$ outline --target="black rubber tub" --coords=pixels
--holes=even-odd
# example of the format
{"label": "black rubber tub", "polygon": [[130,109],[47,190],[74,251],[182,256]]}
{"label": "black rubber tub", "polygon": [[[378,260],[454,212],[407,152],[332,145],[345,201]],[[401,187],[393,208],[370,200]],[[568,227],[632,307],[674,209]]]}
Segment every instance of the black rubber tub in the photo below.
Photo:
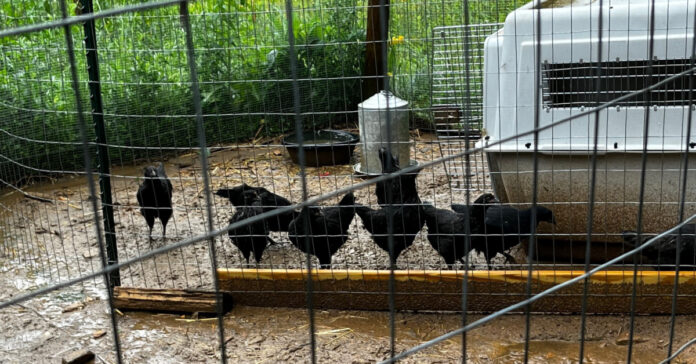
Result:
{"label": "black rubber tub", "polygon": [[[319,130],[317,131],[308,131],[303,134],[303,148],[305,152],[306,165],[314,167],[329,165],[340,165],[349,163],[355,147],[359,140],[359,136],[351,133],[339,130]],[[283,138],[282,142],[285,146],[291,158],[294,162],[299,164],[299,148],[296,134],[291,134]]]}

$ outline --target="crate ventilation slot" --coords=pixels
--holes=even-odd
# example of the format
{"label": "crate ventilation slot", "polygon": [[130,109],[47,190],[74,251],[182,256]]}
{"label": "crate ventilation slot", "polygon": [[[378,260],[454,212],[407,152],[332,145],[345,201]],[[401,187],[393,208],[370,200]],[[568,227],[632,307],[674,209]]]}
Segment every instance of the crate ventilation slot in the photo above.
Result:
{"label": "crate ventilation slot", "polygon": [[[597,63],[544,63],[542,76],[544,105],[553,108],[566,108],[586,106],[593,106],[597,101],[601,103],[609,101],[644,88],[671,76],[688,70],[691,66],[690,59],[674,59],[672,60],[657,60],[653,61],[651,78],[647,60],[633,61],[618,61],[604,62],[600,64],[601,69],[599,101],[597,97]],[[652,90],[649,95],[645,93],[636,96],[619,102],[617,106],[635,107],[654,106],[684,106],[689,104],[689,75],[687,74]]]}

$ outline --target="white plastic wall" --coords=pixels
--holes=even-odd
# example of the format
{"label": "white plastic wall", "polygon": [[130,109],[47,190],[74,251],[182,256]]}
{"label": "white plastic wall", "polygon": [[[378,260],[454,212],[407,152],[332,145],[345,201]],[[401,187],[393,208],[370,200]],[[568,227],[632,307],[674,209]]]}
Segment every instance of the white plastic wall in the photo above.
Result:
{"label": "white plastic wall", "polygon": [[[534,126],[535,94],[535,20],[538,13],[534,2],[524,6],[509,14],[502,30],[488,37],[485,45],[484,114],[484,129],[492,142],[532,130]],[[560,7],[541,7],[541,63],[597,62],[599,0],[588,3],[584,0]],[[650,0],[605,0],[602,61],[644,60],[648,58],[649,20]],[[657,59],[688,59],[691,54],[694,12],[696,8],[696,0],[656,0],[654,54]],[[599,113],[600,150],[610,152],[630,152],[643,150],[643,125],[646,108],[640,106],[605,109]],[[688,115],[686,106],[650,106],[649,149],[653,151],[683,150],[686,143],[686,130]],[[554,127],[539,134],[539,150],[544,151],[585,153],[592,148],[594,113]],[[542,102],[539,124],[544,126],[585,110],[582,108],[544,108]],[[495,147],[498,151],[532,151],[524,145],[533,141],[533,134]],[[696,127],[693,127],[690,140],[696,139]]]}

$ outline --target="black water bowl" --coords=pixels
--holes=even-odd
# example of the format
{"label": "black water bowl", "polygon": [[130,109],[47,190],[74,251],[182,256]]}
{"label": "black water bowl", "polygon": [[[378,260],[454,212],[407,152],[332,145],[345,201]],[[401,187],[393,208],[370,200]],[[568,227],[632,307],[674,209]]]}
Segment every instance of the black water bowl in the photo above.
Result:
{"label": "black water bowl", "polygon": [[[320,130],[316,131],[308,131],[303,134],[303,148],[305,152],[306,165],[314,167],[329,165],[335,165],[348,164],[353,153],[355,147],[359,140],[357,135],[343,131],[337,130]],[[283,138],[282,142],[285,146],[293,162],[299,163],[299,149],[296,134],[291,134]]]}

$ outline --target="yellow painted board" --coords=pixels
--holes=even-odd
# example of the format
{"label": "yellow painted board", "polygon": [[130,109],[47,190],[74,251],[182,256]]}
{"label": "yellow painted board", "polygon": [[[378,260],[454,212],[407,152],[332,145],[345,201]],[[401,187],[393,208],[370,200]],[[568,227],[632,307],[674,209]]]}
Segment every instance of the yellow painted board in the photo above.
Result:
{"label": "yellow painted board", "polygon": [[[255,280],[290,281],[305,280],[307,276],[307,269],[218,269],[218,276],[220,280]],[[320,269],[312,271],[312,279],[316,281],[388,281],[390,276],[390,270],[326,270]],[[401,282],[460,282],[464,276],[464,271],[412,270],[396,270],[394,274],[395,280]],[[478,282],[491,282],[522,283],[527,281],[528,271],[524,270],[477,270],[468,272],[469,281]],[[541,283],[560,284],[583,274],[583,271],[558,270],[538,270],[531,273],[533,281]],[[598,284],[633,284],[633,271],[629,270],[623,271],[600,271],[590,276],[590,282]],[[673,285],[676,275],[674,271],[637,271],[637,283],[641,285]],[[696,271],[683,271],[679,273],[679,285],[696,285]]]}

